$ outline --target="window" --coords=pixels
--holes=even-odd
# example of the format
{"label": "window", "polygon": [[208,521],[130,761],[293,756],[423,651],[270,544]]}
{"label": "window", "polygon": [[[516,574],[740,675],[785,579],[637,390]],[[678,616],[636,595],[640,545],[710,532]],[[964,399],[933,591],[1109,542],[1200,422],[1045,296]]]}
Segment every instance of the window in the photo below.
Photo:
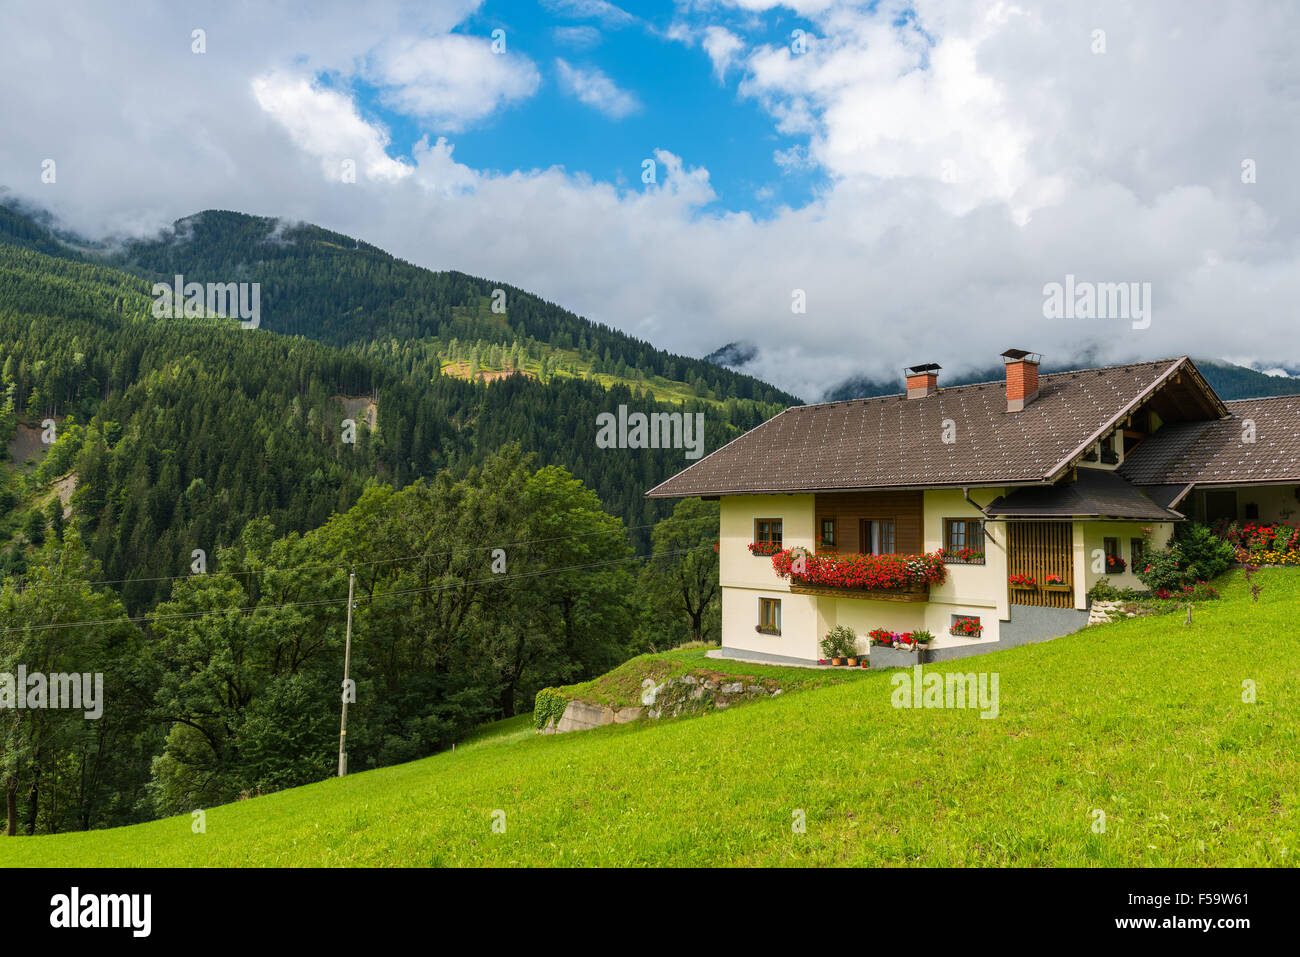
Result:
{"label": "window", "polygon": [[1108,574],[1120,574],[1126,572],[1127,566],[1120,553],[1119,539],[1114,537],[1105,537],[1103,541],[1103,549],[1105,557],[1105,569]]}
{"label": "window", "polygon": [[756,519],[756,527],[755,542],[761,544],[770,544],[775,546],[779,549],[782,545],[783,519]]}
{"label": "window", "polygon": [[760,598],[760,624],[756,630],[763,633],[780,635],[781,626],[781,603],[780,599]]}
{"label": "window", "polygon": [[874,554],[895,554],[895,523],[891,520],[883,520],[876,523],[876,537]]}
{"label": "window", "polygon": [[982,521],[978,519],[944,519],[944,549],[947,562],[971,564],[984,564],[984,534]]}
{"label": "window", "polygon": [[878,555],[885,554],[891,554],[895,552],[895,524],[893,520],[863,519],[860,522],[860,542],[859,549],[861,553]]}
{"label": "window", "polygon": [[1143,564],[1143,538],[1131,538],[1130,545],[1131,564],[1134,569],[1140,569]]}
{"label": "window", "polygon": [[820,531],[818,544],[820,547],[835,548],[835,519],[832,517],[820,519]]}

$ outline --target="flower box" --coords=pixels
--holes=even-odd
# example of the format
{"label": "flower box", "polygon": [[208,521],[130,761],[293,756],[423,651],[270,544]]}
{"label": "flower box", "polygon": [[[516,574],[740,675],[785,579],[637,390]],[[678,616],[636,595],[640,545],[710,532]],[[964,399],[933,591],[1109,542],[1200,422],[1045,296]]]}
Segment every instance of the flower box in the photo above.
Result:
{"label": "flower box", "polygon": [[908,667],[929,662],[931,653],[926,646],[917,646],[912,649],[904,649],[883,645],[871,646],[868,662],[870,668],[874,670],[885,668]]}
{"label": "flower box", "polygon": [[747,547],[751,554],[757,557],[769,557],[777,554],[783,550],[780,545],[776,543],[766,542],[750,543]]}
{"label": "flower box", "polygon": [[804,593],[908,601],[926,601],[930,584],[940,584],[946,580],[946,571],[941,553],[912,555],[812,554],[803,548],[784,549],[772,556],[773,568],[778,576],[791,582],[791,590]]}
{"label": "flower box", "polygon": [[966,547],[950,552],[942,549],[937,553],[942,555],[945,564],[985,565],[985,555],[982,550]]}
{"label": "flower box", "polygon": [[910,586],[902,589],[867,589],[805,585],[797,582],[790,582],[790,593],[814,596],[840,598],[856,598],[870,600],[901,602],[924,602],[929,600],[929,585]]}

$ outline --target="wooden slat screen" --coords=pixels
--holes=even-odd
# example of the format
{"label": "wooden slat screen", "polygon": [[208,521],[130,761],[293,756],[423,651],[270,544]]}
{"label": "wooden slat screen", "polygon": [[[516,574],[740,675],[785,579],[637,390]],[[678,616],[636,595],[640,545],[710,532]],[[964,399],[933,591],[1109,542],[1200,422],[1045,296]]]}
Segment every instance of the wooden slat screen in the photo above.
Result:
{"label": "wooden slat screen", "polygon": [[[1070,523],[1038,522],[1009,522],[1008,575],[1031,575],[1039,585],[1034,591],[1011,590],[1011,603],[1066,608],[1074,606],[1072,528]],[[1072,587],[1068,590],[1049,591],[1042,588],[1048,574],[1055,574]]]}

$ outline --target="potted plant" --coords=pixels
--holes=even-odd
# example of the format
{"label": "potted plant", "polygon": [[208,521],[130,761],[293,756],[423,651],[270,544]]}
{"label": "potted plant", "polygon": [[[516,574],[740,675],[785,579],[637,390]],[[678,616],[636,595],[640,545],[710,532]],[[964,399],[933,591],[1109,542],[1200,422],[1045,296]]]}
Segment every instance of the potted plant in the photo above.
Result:
{"label": "potted plant", "polygon": [[927,645],[934,639],[934,635],[927,630],[919,630],[911,633],[911,636],[918,645]]}
{"label": "potted plant", "polygon": [[966,617],[958,619],[950,626],[950,635],[972,638],[978,638],[982,633],[982,627],[977,618]]}
{"label": "potted plant", "polygon": [[1036,580],[1033,576],[1025,574],[1017,574],[1009,576],[1009,583],[1012,588],[1018,590],[1033,590],[1036,586]]}
{"label": "potted plant", "polygon": [[1044,581],[1043,588],[1049,591],[1067,591],[1071,587],[1062,576],[1055,574],[1047,574]]}
{"label": "potted plant", "polygon": [[840,666],[849,655],[856,654],[856,636],[852,629],[841,625],[836,625],[826,634],[821,643],[821,651],[831,662],[835,666]]}
{"label": "potted plant", "polygon": [[869,640],[871,645],[882,646],[893,646],[894,635],[890,630],[882,628],[878,628],[869,632]]}
{"label": "potted plant", "polygon": [[1108,572],[1115,573],[1124,573],[1127,567],[1127,563],[1123,558],[1113,555],[1108,555],[1106,558],[1106,567]]}
{"label": "potted plant", "polygon": [[828,633],[822,644],[823,652],[832,658],[833,665],[841,665],[846,659],[851,667],[856,665],[857,649],[857,636],[852,628],[842,625],[835,625]]}

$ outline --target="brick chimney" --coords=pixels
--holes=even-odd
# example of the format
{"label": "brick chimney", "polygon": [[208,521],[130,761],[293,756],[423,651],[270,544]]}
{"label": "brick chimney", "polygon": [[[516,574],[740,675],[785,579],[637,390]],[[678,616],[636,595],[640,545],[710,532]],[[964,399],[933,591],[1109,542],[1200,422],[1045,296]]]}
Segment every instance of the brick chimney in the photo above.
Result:
{"label": "brick chimney", "polygon": [[906,368],[907,399],[920,398],[937,393],[937,373],[942,368],[938,364],[928,363]]}
{"label": "brick chimney", "polygon": [[1001,354],[1004,360],[1007,406],[1007,413],[1019,412],[1039,396],[1039,365],[1041,361],[1041,355],[1018,349],[1010,349]]}

